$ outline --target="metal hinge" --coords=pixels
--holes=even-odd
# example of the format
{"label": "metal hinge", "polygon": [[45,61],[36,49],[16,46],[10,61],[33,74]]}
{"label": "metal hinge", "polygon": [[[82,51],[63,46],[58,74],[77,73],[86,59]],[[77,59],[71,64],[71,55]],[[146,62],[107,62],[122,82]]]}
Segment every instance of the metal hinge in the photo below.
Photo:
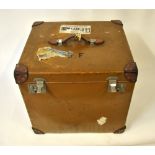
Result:
{"label": "metal hinge", "polygon": [[33,81],[36,83],[28,84],[28,87],[29,93],[35,94],[36,93],[46,93],[46,87],[45,80],[42,78],[35,78]]}
{"label": "metal hinge", "polygon": [[108,92],[113,92],[111,93],[120,92],[124,92],[125,90],[125,85],[122,83],[118,83],[117,80],[118,78],[114,76],[110,77],[108,77],[107,81],[108,79]]}

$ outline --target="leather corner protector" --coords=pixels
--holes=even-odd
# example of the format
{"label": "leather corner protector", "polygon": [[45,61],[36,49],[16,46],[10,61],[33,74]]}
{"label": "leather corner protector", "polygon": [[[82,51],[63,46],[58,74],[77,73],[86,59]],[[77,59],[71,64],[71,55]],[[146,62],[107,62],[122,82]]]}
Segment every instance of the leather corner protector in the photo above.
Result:
{"label": "leather corner protector", "polygon": [[123,26],[123,24],[121,20],[111,20],[112,23],[117,24]]}
{"label": "leather corner protector", "polygon": [[40,25],[44,23],[44,21],[37,21],[33,23],[32,26],[32,27]]}
{"label": "leather corner protector", "polygon": [[135,62],[131,62],[127,64],[124,69],[124,75],[127,80],[131,82],[136,82],[137,80],[138,73],[138,69],[136,63]]}
{"label": "leather corner protector", "polygon": [[124,127],[117,129],[118,130],[114,131],[114,134],[120,134],[124,132],[126,128],[126,126],[122,126]]}
{"label": "leather corner protector", "polygon": [[25,82],[28,78],[28,70],[27,66],[26,66],[22,64],[16,64],[16,66],[14,72],[14,77],[17,84],[21,84]]}
{"label": "leather corner protector", "polygon": [[46,134],[44,132],[33,127],[32,126],[32,130],[33,130],[35,134]]}

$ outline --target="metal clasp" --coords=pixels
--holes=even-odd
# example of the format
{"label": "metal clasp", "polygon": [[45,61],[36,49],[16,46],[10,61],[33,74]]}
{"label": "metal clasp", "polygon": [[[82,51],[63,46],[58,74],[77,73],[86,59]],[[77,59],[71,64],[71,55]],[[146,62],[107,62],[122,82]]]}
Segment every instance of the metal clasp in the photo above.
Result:
{"label": "metal clasp", "polygon": [[125,87],[123,83],[118,83],[117,80],[118,78],[114,76],[112,77],[108,77],[108,92],[113,92],[111,93],[120,92],[124,92],[125,91]]}
{"label": "metal clasp", "polygon": [[58,46],[62,46],[63,40],[62,39],[58,39],[57,42]]}
{"label": "metal clasp", "polygon": [[29,93],[35,94],[36,93],[46,93],[46,87],[45,80],[42,78],[35,78],[33,81],[36,83],[29,84],[28,87]]}
{"label": "metal clasp", "polygon": [[96,39],[90,39],[90,45],[94,45],[96,41]]}

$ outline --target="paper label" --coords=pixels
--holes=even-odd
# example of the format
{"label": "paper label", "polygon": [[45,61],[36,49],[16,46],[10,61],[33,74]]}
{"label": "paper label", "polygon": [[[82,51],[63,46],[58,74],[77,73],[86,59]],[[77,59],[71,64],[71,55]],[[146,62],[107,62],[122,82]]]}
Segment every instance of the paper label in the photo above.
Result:
{"label": "paper label", "polygon": [[60,28],[59,33],[64,33],[79,34],[91,34],[91,26],[89,25],[61,25]]}
{"label": "paper label", "polygon": [[97,123],[102,126],[102,125],[106,123],[107,119],[107,118],[103,116],[97,120]]}
{"label": "paper label", "polygon": [[39,48],[36,54],[37,54],[39,61],[42,60],[48,59],[52,57],[62,57],[67,58],[72,57],[73,53],[74,52],[69,51],[65,51],[59,50],[49,47],[41,47],[43,48]]}

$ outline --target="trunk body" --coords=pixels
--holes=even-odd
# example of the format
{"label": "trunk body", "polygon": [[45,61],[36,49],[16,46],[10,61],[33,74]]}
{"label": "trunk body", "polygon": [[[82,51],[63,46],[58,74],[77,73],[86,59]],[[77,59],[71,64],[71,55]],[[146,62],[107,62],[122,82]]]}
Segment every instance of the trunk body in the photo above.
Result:
{"label": "trunk body", "polygon": [[[132,95],[138,72],[137,67],[133,59],[123,28],[123,24],[119,21],[115,21],[77,22],[35,22],[21,57],[14,73],[16,82],[19,86],[22,95],[35,133],[64,132],[114,132],[118,133],[122,131],[121,128],[125,126],[126,119]],[[70,25],[91,26],[91,31],[87,34],[83,34],[80,36],[88,38],[88,40],[71,38],[59,45],[55,40],[64,39],[72,34],[66,33],[60,33],[60,27],[63,25]],[[38,48],[50,47],[60,51],[72,51],[72,56],[70,57],[53,56],[44,60],[39,60],[37,54]],[[98,40],[98,37],[101,41],[92,42],[92,38]],[[37,82],[41,79],[44,83]]]}

